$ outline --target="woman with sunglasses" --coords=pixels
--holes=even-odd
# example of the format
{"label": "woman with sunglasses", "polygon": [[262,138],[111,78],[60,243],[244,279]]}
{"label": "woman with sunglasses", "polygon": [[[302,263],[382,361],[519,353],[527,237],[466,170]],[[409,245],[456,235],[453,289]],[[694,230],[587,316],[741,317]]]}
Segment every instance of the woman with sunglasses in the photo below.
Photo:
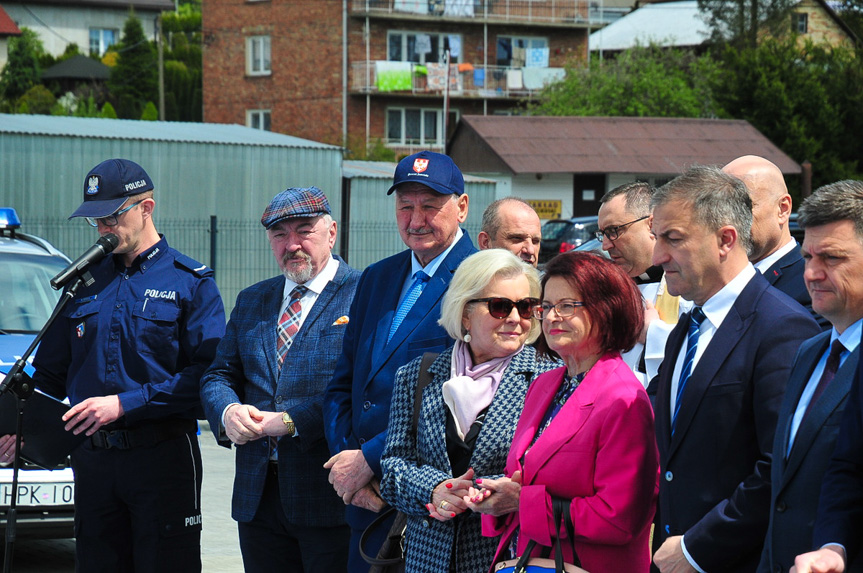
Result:
{"label": "woman with sunglasses", "polygon": [[[620,267],[597,255],[575,251],[555,257],[546,265],[541,306],[536,309],[548,346],[562,358],[566,366],[543,374],[530,387],[507,461],[505,478],[481,481],[467,496],[468,507],[483,514],[483,532],[500,540],[495,562],[523,555],[530,541],[548,547],[558,531],[552,515],[552,498],[563,499],[568,504],[574,530],[573,543],[565,538],[560,546],[566,562],[578,564],[591,573],[646,573],[650,566],[649,536],[658,487],[658,458],[652,409],[644,389],[619,354],[632,347],[643,325],[643,308],[638,289]],[[532,555],[538,556],[543,548],[536,546]]]}
{"label": "woman with sunglasses", "polygon": [[458,268],[443,299],[440,323],[457,342],[438,356],[428,369],[430,380],[418,396],[420,411],[415,433],[413,429],[414,402],[422,361],[419,357],[397,372],[386,443],[381,462],[383,477],[380,486],[382,498],[409,517],[405,536],[407,572],[453,572],[485,573],[497,547],[496,540],[482,537],[480,516],[469,511],[463,498],[478,479],[502,476],[507,455],[528,386],[538,374],[559,364],[537,360],[534,348],[526,346],[540,335],[539,321],[534,316],[540,290],[537,271],[506,250],[490,248],[468,257]]}

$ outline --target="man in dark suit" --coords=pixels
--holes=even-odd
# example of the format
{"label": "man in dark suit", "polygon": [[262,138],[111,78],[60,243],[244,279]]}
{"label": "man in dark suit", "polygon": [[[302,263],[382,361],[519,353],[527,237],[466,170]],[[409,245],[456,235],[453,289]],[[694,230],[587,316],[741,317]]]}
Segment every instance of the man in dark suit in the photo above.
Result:
{"label": "man in dark suit", "polygon": [[361,274],[330,253],[338,232],[326,198],[319,188],[289,188],[272,199],[261,220],[283,275],[263,281],[241,291],[215,358],[202,380],[201,397],[212,430],[221,446],[236,445],[236,470],[231,515],[237,521],[245,571],[345,571],[350,531],[345,523],[343,503],[329,485],[323,463],[329,458],[322,413],[323,392],[335,366],[349,319],[349,309]]}
{"label": "man in dark suit", "polygon": [[771,287],[748,260],[752,216],[750,198],[743,182],[715,168],[696,166],[661,188],[653,195],[654,264],[663,266],[669,292],[694,302],[693,310],[682,317],[669,337],[656,384],[656,431],[661,465],[659,502],[654,539],[654,562],[661,572],[715,571],[748,573],[756,569],[767,527],[770,496],[770,464],[777,412],[784,392],[791,360],[802,341],[820,332],[810,314],[788,296]]}
{"label": "man in dark suit", "polygon": [[[863,521],[863,385],[863,362],[859,362],[839,427],[832,456],[826,464],[826,472],[821,483],[820,496],[811,544],[806,544],[818,550],[798,556],[791,571],[798,573],[823,573],[851,571],[863,571],[863,536],[860,525]],[[855,269],[850,269],[847,260],[850,252],[859,252],[863,238],[863,183],[856,181],[843,181],[821,188],[806,201],[818,206],[817,220],[821,220],[821,209],[844,219],[840,221],[846,236],[832,245],[834,253],[825,250],[825,265],[835,267],[829,285],[825,283],[817,295],[813,290],[813,304],[831,304],[837,306],[850,299],[848,292],[854,293],[860,314],[861,268],[859,262]],[[832,204],[831,196],[842,193],[842,206]],[[811,226],[806,228],[807,242]],[[833,392],[836,388],[828,387],[827,392]]]}
{"label": "man in dark suit", "polygon": [[[440,302],[459,263],[476,250],[467,234],[458,227],[467,217],[468,203],[462,174],[448,156],[424,151],[404,158],[397,166],[389,193],[396,193],[396,216],[399,232],[408,250],[371,265],[363,273],[351,311],[351,321],[346,332],[342,354],[327,390],[324,406],[327,439],[333,456],[326,465],[330,470],[330,482],[348,506],[346,516],[352,530],[350,572],[369,570],[358,551],[360,534],[376,515],[368,510],[370,497],[383,505],[375,490],[381,475],[380,460],[386,437],[392,391],[396,370],[426,352],[438,352],[454,343],[437,322],[440,317]],[[376,554],[384,539],[386,528],[382,528],[364,549],[370,555]]]}
{"label": "man in dark suit", "polygon": [[805,281],[812,298],[813,309],[831,322],[833,328],[803,343],[792,368],[785,396],[779,414],[773,452],[770,523],[758,573],[787,572],[801,548],[810,548],[818,501],[813,493],[819,490],[836,441],[841,416],[859,360],[859,345],[863,328],[863,237],[863,193],[854,194],[844,182],[823,187],[804,201],[799,210],[799,220],[806,233],[802,249],[806,263]]}
{"label": "man in dark suit", "polygon": [[787,190],[783,175],[777,166],[768,160],[758,156],[747,155],[737,158],[723,167],[723,171],[738,178],[744,182],[752,200],[753,221],[752,226],[752,249],[749,255],[749,260],[771,285],[790,296],[812,313],[824,330],[831,328],[830,323],[812,310],[811,298],[803,281],[804,263],[797,241],[790,234],[789,219],[792,212],[792,199]]}

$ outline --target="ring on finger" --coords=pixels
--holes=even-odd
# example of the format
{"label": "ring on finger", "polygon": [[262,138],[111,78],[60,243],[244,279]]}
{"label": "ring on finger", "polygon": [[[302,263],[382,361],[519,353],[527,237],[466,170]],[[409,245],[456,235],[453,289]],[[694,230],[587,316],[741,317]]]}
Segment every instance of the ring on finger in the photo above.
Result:
{"label": "ring on finger", "polygon": [[440,509],[444,510],[447,508],[448,504],[449,503],[445,500],[443,500],[439,505]]}

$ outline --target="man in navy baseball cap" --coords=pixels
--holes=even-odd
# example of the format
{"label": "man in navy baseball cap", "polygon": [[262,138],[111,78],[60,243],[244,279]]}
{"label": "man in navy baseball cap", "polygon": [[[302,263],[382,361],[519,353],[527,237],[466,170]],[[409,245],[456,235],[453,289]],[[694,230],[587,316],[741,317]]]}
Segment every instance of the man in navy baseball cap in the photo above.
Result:
{"label": "man in navy baseball cap", "polygon": [[154,185],[150,177],[141,166],[130,160],[117,158],[104,161],[91,169],[84,180],[84,201],[79,207],[69,218],[81,217],[102,218],[113,214],[123,205],[128,197],[140,194],[154,189]]}
{"label": "man in navy baseball cap", "polygon": [[[464,190],[464,178],[452,159],[439,153],[422,151],[402,159],[397,166],[388,194],[395,192],[396,219],[400,236],[408,249],[367,267],[356,294],[341,356],[323,402],[327,437],[333,457],[326,463],[335,492],[348,504],[346,518],[352,530],[348,572],[357,573],[370,570],[359,553],[359,538],[384,504],[376,492],[382,475],[380,462],[386,437],[396,369],[425,352],[439,352],[453,343],[439,323],[441,300],[458,265],[476,250],[467,232],[459,228],[467,217],[469,199]],[[376,555],[389,528],[385,526],[369,536],[363,548],[367,554]]]}

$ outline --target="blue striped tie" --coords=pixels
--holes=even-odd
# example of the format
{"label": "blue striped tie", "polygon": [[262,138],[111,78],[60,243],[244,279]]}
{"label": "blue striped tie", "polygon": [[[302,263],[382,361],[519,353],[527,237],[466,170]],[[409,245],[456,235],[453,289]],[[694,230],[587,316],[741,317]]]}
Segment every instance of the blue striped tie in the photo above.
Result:
{"label": "blue striped tie", "polygon": [[706,317],[701,307],[695,306],[691,313],[687,341],[687,349],[685,354],[683,367],[678,385],[675,406],[672,418],[671,432],[673,436],[676,427],[676,421],[681,406],[683,393],[686,385],[690,378],[696,353],[698,340],[700,333],[700,326]]}
{"label": "blue striped tie", "polygon": [[408,313],[423,291],[425,284],[430,278],[424,271],[420,270],[414,274],[414,281],[405,296],[398,308],[392,323],[387,342],[389,342]]}

